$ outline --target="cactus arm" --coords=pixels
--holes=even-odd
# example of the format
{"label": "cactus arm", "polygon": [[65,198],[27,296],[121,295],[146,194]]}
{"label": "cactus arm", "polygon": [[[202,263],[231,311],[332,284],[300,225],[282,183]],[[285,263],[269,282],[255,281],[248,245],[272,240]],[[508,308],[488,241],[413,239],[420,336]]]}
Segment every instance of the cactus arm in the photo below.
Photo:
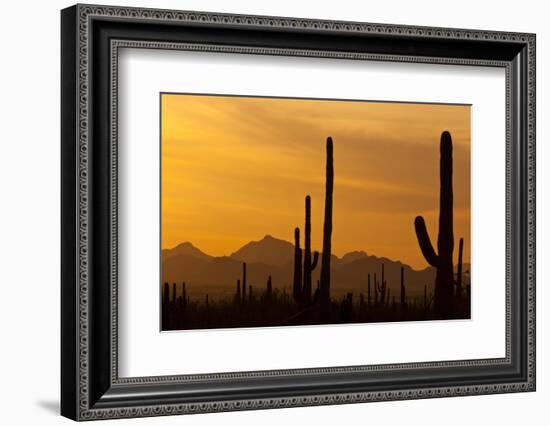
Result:
{"label": "cactus arm", "polygon": [[439,263],[439,259],[437,254],[435,252],[432,244],[429,237],[424,219],[422,216],[417,216],[414,223],[415,225],[415,229],[419,245],[421,249],[423,255],[427,262],[433,267],[437,267]]}
{"label": "cactus arm", "polygon": [[313,254],[313,260],[311,264],[311,271],[315,270],[316,267],[318,263],[319,256],[319,252],[317,251],[316,250]]}

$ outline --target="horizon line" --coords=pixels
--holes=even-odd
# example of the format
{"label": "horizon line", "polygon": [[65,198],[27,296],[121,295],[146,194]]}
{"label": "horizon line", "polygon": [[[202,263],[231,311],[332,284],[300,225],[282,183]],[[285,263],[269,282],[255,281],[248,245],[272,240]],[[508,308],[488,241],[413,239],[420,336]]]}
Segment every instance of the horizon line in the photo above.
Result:
{"label": "horizon line", "polygon": [[[162,259],[162,251],[167,250],[173,250],[183,244],[189,244],[205,255],[214,258],[232,257],[231,256],[245,246],[253,242],[260,242],[268,237],[291,244],[294,247],[293,243],[284,239],[275,237],[271,234],[266,234],[258,240],[252,240],[246,243],[230,254],[217,255],[213,255],[205,252],[189,240],[181,242],[170,248],[161,248],[160,255]],[[365,253],[366,256],[373,257],[380,259],[385,259],[391,262],[400,263],[410,268],[414,271],[421,271],[434,267],[426,263],[425,267],[418,270],[409,264],[399,259],[395,259],[385,256],[379,256],[372,254],[365,250],[353,250],[347,252],[340,256],[333,253],[330,254],[341,260],[347,254],[359,252]],[[463,265],[471,265],[471,262],[463,262]],[[322,250],[312,250],[313,251],[318,251],[320,255]],[[455,265],[453,261],[453,267],[458,265],[458,261]]]}

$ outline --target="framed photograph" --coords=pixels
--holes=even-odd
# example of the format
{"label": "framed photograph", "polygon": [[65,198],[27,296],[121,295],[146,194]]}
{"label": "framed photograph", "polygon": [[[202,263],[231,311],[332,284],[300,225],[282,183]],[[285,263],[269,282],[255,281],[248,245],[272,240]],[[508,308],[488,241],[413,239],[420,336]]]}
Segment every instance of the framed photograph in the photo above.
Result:
{"label": "framed photograph", "polygon": [[535,34],[114,7],[77,5],[61,11],[62,85],[62,369],[61,412],[73,420],[84,420],[530,391],[535,391]]}

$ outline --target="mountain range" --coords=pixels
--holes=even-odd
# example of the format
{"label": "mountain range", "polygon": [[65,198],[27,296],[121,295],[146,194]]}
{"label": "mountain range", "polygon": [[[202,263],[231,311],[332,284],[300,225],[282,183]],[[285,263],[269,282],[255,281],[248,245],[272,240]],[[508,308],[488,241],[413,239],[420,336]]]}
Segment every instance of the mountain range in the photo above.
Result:
{"label": "mountain range", "polygon": [[[266,235],[262,240],[249,242],[229,256],[216,257],[208,255],[189,242],[182,243],[171,249],[162,249],[162,282],[177,283],[186,282],[187,286],[207,292],[209,288],[227,286],[228,291],[235,289],[237,279],[242,279],[242,263],[247,262],[247,283],[258,289],[264,289],[269,275],[271,275],[273,287],[292,291],[294,248],[293,243]],[[404,267],[405,281],[408,296],[418,296],[423,294],[425,285],[432,289],[435,276],[435,268],[429,267],[418,271],[401,262],[370,255],[363,251],[353,251],[339,258],[333,254],[331,258],[331,292],[334,296],[348,292],[367,293],[367,275],[371,273],[371,284],[374,272],[380,281],[382,265],[384,265],[387,284],[393,296],[399,297],[401,267]],[[313,273],[312,279],[314,289],[319,278],[321,260]],[[468,270],[470,265],[464,264],[464,270]],[[374,287],[370,290],[374,295]]]}

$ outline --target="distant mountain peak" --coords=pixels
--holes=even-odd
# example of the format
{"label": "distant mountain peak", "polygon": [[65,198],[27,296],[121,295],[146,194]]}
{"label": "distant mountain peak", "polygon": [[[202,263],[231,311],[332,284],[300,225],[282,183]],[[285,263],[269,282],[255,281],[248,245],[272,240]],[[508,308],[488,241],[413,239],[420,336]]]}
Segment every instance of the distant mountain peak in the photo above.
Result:
{"label": "distant mountain peak", "polygon": [[344,255],[341,259],[342,264],[343,263],[347,263],[352,262],[356,260],[368,257],[368,255],[365,251],[361,250],[357,251],[358,250],[350,252],[349,252],[345,254]]}
{"label": "distant mountain peak", "polygon": [[234,259],[244,262],[255,263],[262,263],[281,266],[286,264],[293,259],[294,247],[290,242],[276,238],[269,234],[266,234],[261,240],[251,241],[230,255]]}
{"label": "distant mountain peak", "polygon": [[185,255],[192,256],[198,258],[205,259],[209,259],[212,257],[207,254],[203,252],[192,244],[191,242],[183,242],[174,247],[170,249],[163,249],[163,257],[167,258],[178,255]]}
{"label": "distant mountain peak", "polygon": [[192,243],[188,241],[189,242],[183,242],[179,244],[171,249],[169,250],[172,250],[180,248],[192,248],[197,249]]}

